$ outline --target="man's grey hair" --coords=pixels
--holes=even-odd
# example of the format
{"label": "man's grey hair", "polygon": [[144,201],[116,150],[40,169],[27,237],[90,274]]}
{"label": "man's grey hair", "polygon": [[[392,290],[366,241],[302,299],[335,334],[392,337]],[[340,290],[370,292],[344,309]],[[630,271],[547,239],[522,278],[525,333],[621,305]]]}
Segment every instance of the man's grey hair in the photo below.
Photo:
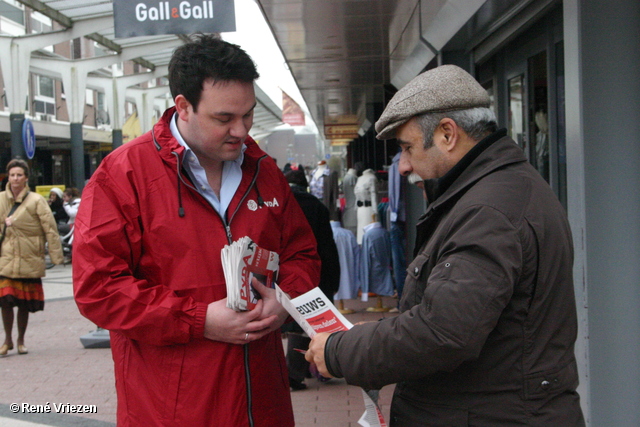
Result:
{"label": "man's grey hair", "polygon": [[427,113],[416,116],[416,120],[423,133],[424,145],[425,150],[433,145],[433,136],[436,129],[442,119],[447,118],[451,119],[472,139],[477,142],[484,138],[487,133],[492,133],[497,130],[497,126],[495,114],[491,109],[483,107],[439,113]]}

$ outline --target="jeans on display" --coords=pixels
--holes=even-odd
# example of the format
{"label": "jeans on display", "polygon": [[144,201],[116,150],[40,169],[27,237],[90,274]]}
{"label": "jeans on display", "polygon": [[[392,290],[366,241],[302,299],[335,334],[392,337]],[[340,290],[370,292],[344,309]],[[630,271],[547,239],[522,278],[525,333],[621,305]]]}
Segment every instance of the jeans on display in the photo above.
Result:
{"label": "jeans on display", "polygon": [[406,263],[405,250],[404,223],[392,222],[391,225],[390,235],[392,255],[392,264],[398,297],[398,301],[400,301],[406,276],[406,270],[407,266]]}

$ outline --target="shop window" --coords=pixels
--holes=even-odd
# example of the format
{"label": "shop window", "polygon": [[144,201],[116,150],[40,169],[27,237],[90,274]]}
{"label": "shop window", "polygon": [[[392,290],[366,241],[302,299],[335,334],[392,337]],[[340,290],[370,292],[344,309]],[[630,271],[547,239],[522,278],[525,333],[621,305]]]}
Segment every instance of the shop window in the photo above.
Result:
{"label": "shop window", "polygon": [[21,8],[4,1],[0,1],[0,16],[19,24],[20,25],[24,26],[25,24],[24,12]]}
{"label": "shop window", "polygon": [[548,113],[548,87],[547,64],[547,57],[546,50],[529,58],[528,63],[531,92],[529,121],[530,137],[531,142],[530,153],[530,161],[547,182],[550,182],[549,134]]}
{"label": "shop window", "polygon": [[52,98],[54,97],[54,82],[51,78],[44,76],[38,76],[38,95],[45,97]]}
{"label": "shop window", "polygon": [[497,115],[497,109],[495,92],[494,87],[493,80],[490,80],[486,82],[482,84],[482,85],[487,92],[489,96],[490,100],[490,105],[489,107],[493,113]]}
{"label": "shop window", "polygon": [[94,104],[94,91],[91,89],[85,89],[85,103],[90,106],[93,106]]}
{"label": "shop window", "polygon": [[564,61],[561,59],[564,58],[564,45],[562,41],[556,44],[555,49],[555,57],[560,59],[555,61],[555,88],[556,120],[557,125],[556,129],[557,151],[557,177],[558,196],[562,204],[567,208],[567,164],[566,141],[565,104],[565,80]]}
{"label": "shop window", "polygon": [[55,116],[56,112],[55,99],[55,88],[54,81],[51,77],[36,75],[36,92],[34,98],[34,110],[38,119],[43,120],[52,120]]}
{"label": "shop window", "polygon": [[525,136],[524,119],[525,115],[524,106],[524,79],[523,75],[519,75],[508,80],[509,98],[508,127],[508,134],[526,151],[527,146]]}
{"label": "shop window", "polygon": [[[48,32],[52,30],[52,23],[51,19],[35,11],[33,11],[30,16],[31,18],[30,22],[31,28],[31,33],[41,33]],[[51,45],[51,49],[46,49],[52,51],[53,51]]]}

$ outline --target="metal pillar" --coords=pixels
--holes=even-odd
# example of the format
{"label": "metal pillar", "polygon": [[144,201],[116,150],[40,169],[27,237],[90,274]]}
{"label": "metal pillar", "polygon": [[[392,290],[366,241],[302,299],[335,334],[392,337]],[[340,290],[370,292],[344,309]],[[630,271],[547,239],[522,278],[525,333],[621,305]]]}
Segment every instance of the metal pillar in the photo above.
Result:
{"label": "metal pillar", "polygon": [[85,177],[84,147],[83,140],[83,127],[82,123],[71,123],[70,126],[71,152],[72,180],[72,185],[80,190],[84,187]]}
{"label": "metal pillar", "polygon": [[113,129],[112,132],[112,146],[114,150],[122,145],[123,145],[123,136],[122,129]]}
{"label": "metal pillar", "polygon": [[13,158],[20,157],[26,160],[26,156],[23,143],[22,136],[22,128],[25,117],[25,115],[21,113],[11,113],[10,116],[11,144],[11,157]]}

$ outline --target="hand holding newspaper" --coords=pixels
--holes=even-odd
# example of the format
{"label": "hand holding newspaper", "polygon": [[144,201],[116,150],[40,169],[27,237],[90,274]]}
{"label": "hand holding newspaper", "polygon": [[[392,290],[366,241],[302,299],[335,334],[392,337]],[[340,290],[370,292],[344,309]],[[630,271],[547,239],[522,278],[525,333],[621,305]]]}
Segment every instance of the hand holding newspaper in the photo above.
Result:
{"label": "hand holding newspaper", "polygon": [[276,252],[270,251],[260,247],[246,235],[230,245],[226,245],[221,252],[222,263],[227,289],[227,307],[236,311],[253,310],[261,296],[251,285],[252,277],[256,277],[265,286],[273,288],[277,277],[279,266],[279,256]]}
{"label": "hand holding newspaper", "polygon": [[[314,337],[317,333],[326,332],[330,333],[340,331],[350,330],[353,326],[337,309],[327,298],[321,290],[317,287],[304,294],[292,299],[276,285],[276,296],[278,300],[292,317],[310,337]],[[377,404],[366,391],[362,390],[365,403],[365,412],[358,422],[362,427],[386,427],[387,425]]]}

